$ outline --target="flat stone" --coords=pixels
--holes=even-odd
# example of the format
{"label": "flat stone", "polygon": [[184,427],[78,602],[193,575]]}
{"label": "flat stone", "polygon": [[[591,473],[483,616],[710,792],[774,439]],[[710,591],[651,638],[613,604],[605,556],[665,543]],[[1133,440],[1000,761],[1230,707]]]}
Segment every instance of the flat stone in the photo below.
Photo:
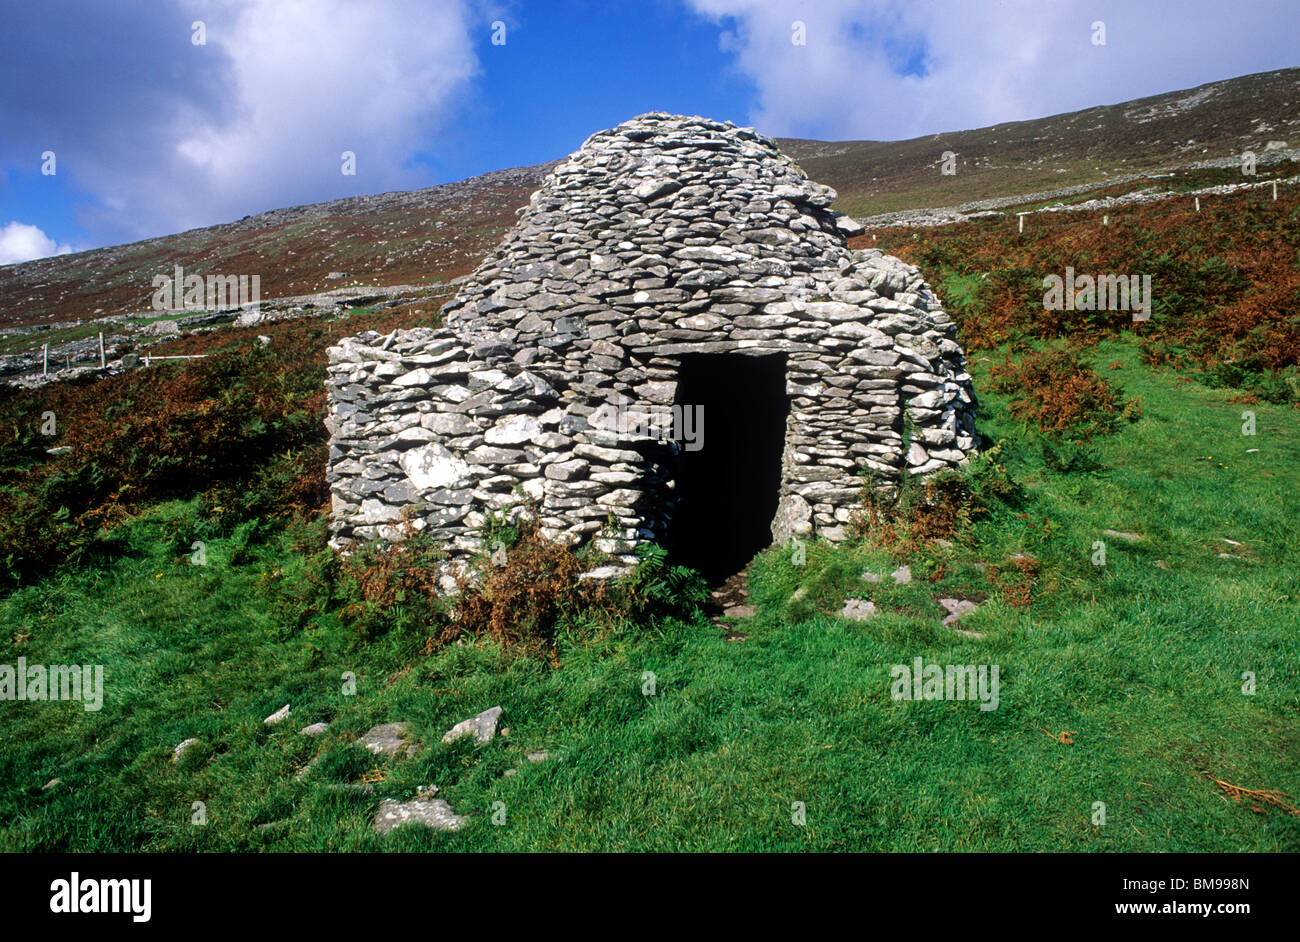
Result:
{"label": "flat stone", "polygon": [[488,444],[499,445],[518,444],[529,441],[541,432],[541,426],[535,418],[527,415],[516,415],[508,417],[486,431],[485,440]]}
{"label": "flat stone", "polygon": [[891,574],[891,577],[896,584],[906,584],[912,582],[912,574],[908,565],[903,565],[894,570]]}
{"label": "flat stone", "polygon": [[402,515],[401,510],[384,503],[377,499],[367,499],[362,501],[361,506],[362,517],[366,524],[371,525],[385,523],[394,523],[400,520]]}
{"label": "flat stone", "polygon": [[402,722],[374,726],[361,736],[358,742],[362,747],[377,755],[391,757],[403,754],[409,756],[415,754],[419,747],[410,736],[409,724]]}
{"label": "flat stone", "polygon": [[568,481],[577,476],[589,466],[587,461],[580,459],[571,459],[566,461],[556,462],[546,465],[544,472],[546,478],[555,480]]}
{"label": "flat stone", "polygon": [[424,446],[403,452],[397,463],[405,473],[412,485],[421,490],[459,487],[470,480],[469,464],[440,443],[430,443]]}
{"label": "flat stone", "polygon": [[290,713],[290,705],[286,703],[283,707],[266,717],[263,721],[265,725],[276,725],[287,719]]}
{"label": "flat stone", "polygon": [[592,580],[603,581],[617,578],[626,574],[629,572],[629,568],[625,566],[613,565],[607,565],[592,569],[582,573],[577,577],[581,580]]}
{"label": "flat stone", "polygon": [[319,722],[307,726],[299,730],[299,734],[311,737],[317,737],[325,733],[328,729],[328,723],[323,722]]}
{"label": "flat stone", "polygon": [[405,802],[388,799],[382,800],[373,821],[373,829],[380,835],[386,834],[403,825],[416,824],[440,831],[456,831],[466,823],[467,818],[457,815],[445,800],[435,799],[417,799]]}

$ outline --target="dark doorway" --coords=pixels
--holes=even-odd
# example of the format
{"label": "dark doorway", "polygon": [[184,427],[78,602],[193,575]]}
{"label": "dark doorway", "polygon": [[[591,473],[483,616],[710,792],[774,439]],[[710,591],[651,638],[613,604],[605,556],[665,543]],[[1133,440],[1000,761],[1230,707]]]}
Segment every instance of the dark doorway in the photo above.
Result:
{"label": "dark doorway", "polygon": [[[676,501],[668,546],[677,560],[698,570],[715,584],[742,569],[758,551],[771,545],[770,525],[777,509],[788,404],[785,391],[786,355],[752,356],[732,354],[682,356],[676,403],[684,414],[676,435],[679,448]],[[698,448],[683,433],[699,431]]]}

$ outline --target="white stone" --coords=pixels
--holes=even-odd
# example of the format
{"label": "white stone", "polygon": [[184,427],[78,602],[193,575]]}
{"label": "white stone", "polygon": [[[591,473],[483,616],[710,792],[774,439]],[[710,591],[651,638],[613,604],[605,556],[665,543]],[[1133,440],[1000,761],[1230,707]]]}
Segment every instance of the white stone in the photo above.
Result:
{"label": "white stone", "polygon": [[840,617],[861,621],[878,613],[874,602],[869,600],[847,599],[840,613]]}
{"label": "white stone", "polygon": [[485,436],[486,443],[500,445],[517,444],[529,441],[541,432],[541,426],[535,418],[527,415],[516,415],[509,417],[486,431]]}
{"label": "white stone", "polygon": [[436,442],[404,452],[397,461],[413,486],[423,491],[441,488],[454,488],[462,486],[470,480],[470,466],[462,459],[454,455],[444,446]]}
{"label": "white stone", "polygon": [[467,818],[455,814],[450,805],[444,800],[435,798],[427,800],[418,799],[403,803],[390,799],[383,799],[373,821],[373,829],[380,834],[386,834],[395,829],[407,824],[418,824],[438,831],[457,831],[465,822]]}

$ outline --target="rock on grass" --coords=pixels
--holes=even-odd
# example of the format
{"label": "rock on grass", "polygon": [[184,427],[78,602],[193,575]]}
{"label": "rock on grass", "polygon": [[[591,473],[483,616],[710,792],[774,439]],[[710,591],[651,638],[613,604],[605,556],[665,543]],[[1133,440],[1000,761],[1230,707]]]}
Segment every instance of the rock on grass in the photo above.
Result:
{"label": "rock on grass", "polygon": [[474,717],[463,721],[451,728],[442,738],[443,743],[451,743],[467,735],[472,735],[478,743],[485,743],[491,741],[496,735],[497,724],[503,707],[495,706]]}
{"label": "rock on grass", "polygon": [[467,818],[455,814],[450,805],[443,799],[417,799],[402,803],[392,799],[381,800],[379,809],[373,820],[373,829],[382,836],[405,824],[418,824],[440,831],[456,831],[466,822]]}
{"label": "rock on grass", "polygon": [[410,736],[409,724],[402,722],[376,726],[367,731],[359,740],[359,744],[374,754],[389,757],[403,753],[413,756],[419,747]]}

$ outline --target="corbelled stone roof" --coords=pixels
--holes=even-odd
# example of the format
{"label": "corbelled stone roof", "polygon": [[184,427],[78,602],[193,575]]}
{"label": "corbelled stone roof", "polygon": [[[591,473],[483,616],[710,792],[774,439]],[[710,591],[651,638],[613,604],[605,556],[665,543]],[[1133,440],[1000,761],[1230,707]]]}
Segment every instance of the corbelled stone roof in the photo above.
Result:
{"label": "corbelled stone roof", "polygon": [[662,408],[674,401],[680,357],[694,353],[784,354],[790,406],[775,537],[814,532],[838,539],[861,490],[861,469],[888,476],[924,474],[961,464],[974,449],[974,398],[952,322],[917,270],[877,250],[849,250],[845,239],[861,227],[830,209],[835,191],[813,182],[768,138],[727,123],[655,112],[595,135],[551,173],[505,238],[443,309],[446,327],[347,340],[331,351],[331,469],[336,543],[384,534],[403,509],[463,550],[473,549],[484,513],[535,500],[547,533],[574,538],[596,534],[612,516],[620,528],[600,536],[614,552],[661,536],[674,511],[666,443],[616,424],[620,410]]}

